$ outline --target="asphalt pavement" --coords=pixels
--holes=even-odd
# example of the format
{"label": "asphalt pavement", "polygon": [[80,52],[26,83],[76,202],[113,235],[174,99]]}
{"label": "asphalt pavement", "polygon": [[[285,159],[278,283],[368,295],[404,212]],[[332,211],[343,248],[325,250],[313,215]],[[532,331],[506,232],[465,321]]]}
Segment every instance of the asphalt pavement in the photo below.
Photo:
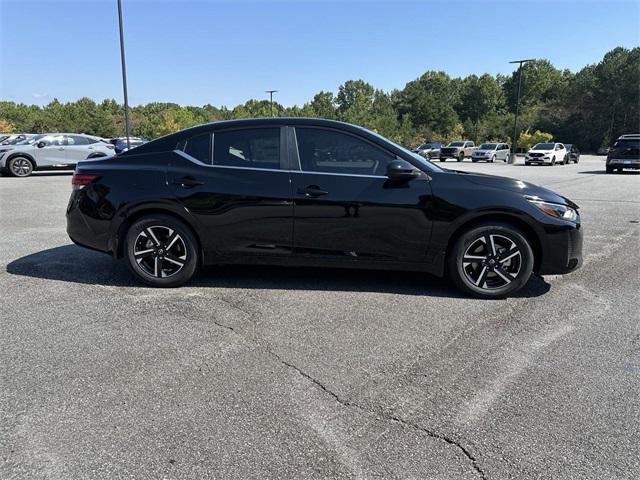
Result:
{"label": "asphalt pavement", "polygon": [[580,204],[585,234],[583,268],[567,276],[533,277],[523,292],[510,299],[490,301],[465,298],[443,279],[415,273],[239,266],[207,270],[185,288],[158,290],[137,285],[121,262],[114,262],[109,256],[74,246],[66,236],[64,214],[71,187],[69,173],[38,174],[26,179],[0,177],[0,479],[204,478],[245,479],[295,478],[538,479],[634,479],[640,477],[640,253],[640,173],[605,175],[603,157],[583,156],[579,164],[553,167],[446,162],[444,167],[519,178],[548,187]]}

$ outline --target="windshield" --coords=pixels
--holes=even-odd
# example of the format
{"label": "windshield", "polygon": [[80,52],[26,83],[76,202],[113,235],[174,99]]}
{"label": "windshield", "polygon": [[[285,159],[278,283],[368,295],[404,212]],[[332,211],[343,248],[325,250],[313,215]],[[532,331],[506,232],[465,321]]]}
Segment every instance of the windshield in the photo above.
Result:
{"label": "windshield", "polygon": [[445,170],[427,160],[419,154],[413,152],[401,145],[375,132],[367,130],[362,127],[362,130],[366,131],[370,134],[374,135],[382,140],[387,143],[391,143],[398,148],[405,154],[410,157],[418,164],[426,168],[427,170],[435,172],[444,172]]}
{"label": "windshield", "polygon": [[480,145],[479,149],[482,150],[492,150],[496,148],[497,144],[493,143],[487,143]]}
{"label": "windshield", "polygon": [[550,150],[554,149],[555,145],[554,143],[538,143],[531,149],[534,150]]}
{"label": "windshield", "polygon": [[44,137],[44,134],[39,134],[41,135],[34,135],[36,136],[30,138],[24,139],[17,143],[17,145],[27,145],[32,144],[42,137]]}
{"label": "windshield", "polygon": [[616,141],[613,147],[617,149],[636,149],[640,148],[640,139],[624,139]]}
{"label": "windshield", "polygon": [[464,142],[452,142],[447,146],[452,147],[460,147],[464,145]]}

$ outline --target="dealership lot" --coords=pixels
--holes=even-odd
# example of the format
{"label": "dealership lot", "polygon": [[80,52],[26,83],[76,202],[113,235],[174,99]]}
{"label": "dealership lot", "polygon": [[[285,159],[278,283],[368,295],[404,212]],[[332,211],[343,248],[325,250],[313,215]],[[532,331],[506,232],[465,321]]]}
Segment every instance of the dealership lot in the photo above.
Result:
{"label": "dealership lot", "polygon": [[549,167],[502,164],[441,163],[444,167],[520,178],[554,189],[580,205],[585,234],[585,263],[580,270],[562,277],[535,278],[514,298],[492,302],[465,298],[443,280],[421,274],[335,270],[235,267],[207,270],[185,288],[159,291],[137,285],[123,265],[102,254],[72,246],[65,232],[64,212],[70,191],[69,173],[37,174],[28,179],[0,178],[0,288],[3,297],[0,306],[0,478],[394,478],[637,478],[640,473],[640,333],[638,309],[639,273],[640,174],[604,175],[604,157],[582,156],[579,164]]}

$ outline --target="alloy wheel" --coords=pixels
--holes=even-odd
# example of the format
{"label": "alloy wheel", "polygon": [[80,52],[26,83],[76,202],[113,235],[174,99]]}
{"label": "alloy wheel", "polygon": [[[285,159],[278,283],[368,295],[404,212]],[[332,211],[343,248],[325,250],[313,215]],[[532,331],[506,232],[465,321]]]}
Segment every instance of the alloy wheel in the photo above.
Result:
{"label": "alloy wheel", "polygon": [[166,278],[171,277],[180,272],[187,262],[187,248],[184,239],[173,229],[167,226],[157,225],[144,228],[138,235],[135,240],[133,254],[136,262],[139,268],[148,275],[158,278]]}
{"label": "alloy wheel", "polygon": [[11,160],[10,165],[11,173],[16,176],[21,177],[28,176],[31,172],[33,167],[31,163],[28,159],[21,157]]}
{"label": "alloy wheel", "polygon": [[485,234],[472,241],[465,251],[462,259],[464,276],[475,286],[487,290],[495,290],[506,286],[515,280],[520,272],[522,265],[522,254],[516,243],[504,235],[492,234]]}

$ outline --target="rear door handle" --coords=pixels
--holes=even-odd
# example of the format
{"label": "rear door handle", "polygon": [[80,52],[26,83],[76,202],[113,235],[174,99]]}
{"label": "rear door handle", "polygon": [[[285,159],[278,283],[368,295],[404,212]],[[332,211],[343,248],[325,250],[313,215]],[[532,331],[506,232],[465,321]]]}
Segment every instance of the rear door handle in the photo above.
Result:
{"label": "rear door handle", "polygon": [[314,197],[326,195],[330,192],[322,190],[317,186],[315,185],[311,185],[304,188],[298,188],[296,192],[300,195],[304,195],[310,197]]}
{"label": "rear door handle", "polygon": [[183,188],[192,188],[196,186],[200,186],[205,184],[205,182],[196,179],[192,177],[184,177],[180,179],[178,179],[173,181],[173,184],[179,186]]}

